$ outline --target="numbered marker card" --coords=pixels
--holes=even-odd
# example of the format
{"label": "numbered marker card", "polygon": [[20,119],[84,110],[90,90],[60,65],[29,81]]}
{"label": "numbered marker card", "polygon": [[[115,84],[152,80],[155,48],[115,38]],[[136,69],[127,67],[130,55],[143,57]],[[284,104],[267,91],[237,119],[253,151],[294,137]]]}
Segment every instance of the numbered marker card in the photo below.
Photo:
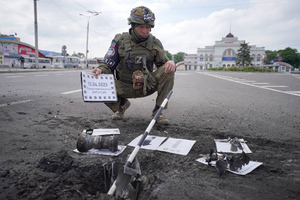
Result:
{"label": "numbered marker card", "polygon": [[84,102],[116,102],[117,100],[116,89],[115,87],[114,76],[110,74],[107,74],[99,75],[96,77],[92,74],[88,74],[84,72],[81,72],[81,82],[83,98]]}

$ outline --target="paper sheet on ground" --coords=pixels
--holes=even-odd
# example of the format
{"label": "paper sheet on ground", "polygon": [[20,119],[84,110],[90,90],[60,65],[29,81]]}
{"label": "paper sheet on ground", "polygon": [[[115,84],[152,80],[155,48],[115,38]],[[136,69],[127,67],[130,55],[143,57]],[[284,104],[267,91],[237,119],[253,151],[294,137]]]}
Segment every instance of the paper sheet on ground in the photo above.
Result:
{"label": "paper sheet on ground", "polygon": [[[242,150],[238,149],[237,151],[232,151],[230,150],[231,146],[230,142],[222,139],[215,139],[216,147],[217,148],[217,152],[230,153],[242,153]],[[245,153],[252,153],[252,152],[249,148],[248,146],[243,139],[239,139],[241,142],[241,144]]]}
{"label": "paper sheet on ground", "polygon": [[89,151],[85,152],[80,152],[76,149],[72,150],[75,152],[80,154],[89,155],[93,154],[94,155],[102,155],[113,156],[117,156],[119,155],[125,150],[126,146],[120,145],[118,145],[118,151],[114,152],[109,151],[108,149],[90,149]]}
{"label": "paper sheet on ground", "polygon": [[157,150],[171,153],[183,155],[187,155],[192,147],[196,141],[197,140],[188,140],[182,139],[168,138],[168,140],[163,143]]}
{"label": "paper sheet on ground", "polygon": [[[251,172],[258,167],[264,163],[261,162],[251,161],[246,165],[242,166],[242,168],[236,171],[233,171],[229,169],[227,169],[227,171],[240,175],[245,175]],[[205,160],[209,157],[204,156],[206,157],[202,157],[196,160],[197,161],[203,164],[208,165],[208,162]],[[216,161],[212,161],[211,164],[213,166],[217,165],[216,164]]]}
{"label": "paper sheet on ground", "polygon": [[[93,129],[93,131],[92,136],[105,135],[113,135],[120,134],[120,132],[118,128],[112,128],[110,129]],[[83,131],[86,132],[86,130]]]}
{"label": "paper sheet on ground", "polygon": [[[157,149],[162,142],[166,139],[166,137],[162,137],[150,135],[148,135],[143,143],[144,144],[140,147],[143,149],[153,150],[157,150]],[[129,143],[128,146],[133,146],[133,147],[137,146],[138,142],[139,142],[141,137],[143,136],[141,135],[140,135]]]}

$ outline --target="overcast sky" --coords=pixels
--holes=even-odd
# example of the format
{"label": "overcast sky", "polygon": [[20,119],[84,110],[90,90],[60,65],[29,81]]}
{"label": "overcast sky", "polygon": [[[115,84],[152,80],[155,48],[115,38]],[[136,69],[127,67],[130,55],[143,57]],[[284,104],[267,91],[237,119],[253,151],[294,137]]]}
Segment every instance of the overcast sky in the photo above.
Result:
{"label": "overcast sky", "polygon": [[[300,0],[294,0],[179,0],[156,0],[152,1],[116,0],[37,0],[38,26],[38,44],[40,50],[61,52],[62,45],[66,45],[68,54],[81,52],[85,54],[87,34],[87,18],[78,14],[89,16],[88,10],[101,12],[98,16],[90,17],[89,46],[89,57],[104,57],[115,34],[128,31],[130,27],[126,22],[132,8],[143,5],[151,9],[155,14],[156,18],[155,25],[151,33],[161,40],[166,50],[173,54],[180,52],[196,54],[198,48],[215,45],[215,41],[219,41],[230,32],[240,40],[244,40],[251,45],[263,47],[267,50],[277,50],[289,47],[300,50]],[[22,42],[35,46],[34,31],[34,0],[0,0],[0,33],[10,35],[16,33]]]}

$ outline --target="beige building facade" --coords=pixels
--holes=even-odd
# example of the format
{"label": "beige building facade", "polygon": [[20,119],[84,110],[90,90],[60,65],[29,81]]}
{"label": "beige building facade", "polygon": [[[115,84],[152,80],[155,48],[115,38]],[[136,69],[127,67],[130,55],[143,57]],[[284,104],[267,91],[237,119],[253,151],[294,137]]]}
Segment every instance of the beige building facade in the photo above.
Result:
{"label": "beige building facade", "polygon": [[[236,65],[235,60],[236,62],[236,56],[238,51],[241,47],[240,44],[245,42],[245,40],[238,40],[238,37],[234,37],[230,32],[226,37],[223,37],[221,41],[215,41],[215,45],[211,46],[205,46],[205,48],[197,48],[197,54],[186,54],[184,58],[185,66],[185,70],[201,70],[209,68],[231,67]],[[265,47],[258,47],[255,45],[250,45],[250,54],[252,58],[252,66],[263,66],[263,57],[265,53]]]}

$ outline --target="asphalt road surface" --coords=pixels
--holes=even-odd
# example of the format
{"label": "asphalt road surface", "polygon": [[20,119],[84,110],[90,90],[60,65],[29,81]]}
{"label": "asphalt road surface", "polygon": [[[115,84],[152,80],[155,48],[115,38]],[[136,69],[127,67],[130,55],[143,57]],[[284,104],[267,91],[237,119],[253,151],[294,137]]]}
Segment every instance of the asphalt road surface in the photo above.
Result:
{"label": "asphalt road surface", "polygon": [[[295,199],[299,194],[300,171],[299,166],[300,114],[300,74],[193,71],[177,71],[175,77],[174,92],[170,100],[168,109],[163,114],[170,119],[171,124],[167,127],[155,126],[152,131],[154,135],[159,135],[178,138],[197,140],[187,157],[153,151],[140,151],[139,157],[143,173],[150,180],[141,193],[141,199],[281,199]],[[95,160],[99,163],[99,157],[83,157],[71,152],[75,148],[78,134],[85,128],[120,128],[122,142],[126,144],[143,132],[151,120],[151,112],[154,107],[156,94],[142,99],[131,99],[131,107],[125,112],[125,120],[118,122],[110,121],[111,111],[102,103],[84,103],[82,99],[80,79],[80,70],[29,70],[24,72],[12,73],[0,73],[0,128],[1,132],[0,161],[0,199],[105,199],[99,192],[103,187],[103,175],[99,174],[99,168],[102,164],[95,165]],[[202,154],[206,154],[214,143],[212,139],[232,137],[246,138],[253,153],[250,157],[265,164],[246,178],[228,175],[220,179],[214,169],[205,167],[194,161]],[[56,152],[62,148],[67,149],[67,153]],[[128,148],[124,154],[129,154],[132,150]],[[102,156],[102,162],[110,159]],[[56,166],[51,164],[59,162]]]}
{"label": "asphalt road surface", "polygon": [[[199,127],[216,127],[242,135],[255,135],[272,139],[299,139],[300,105],[300,74],[262,73],[220,72],[201,71],[199,72],[191,71],[189,72],[177,72],[174,89],[174,93],[170,102],[169,109],[165,113],[171,119],[172,123],[191,123],[198,124]],[[99,107],[110,116],[110,111],[100,103],[83,103],[82,99],[79,70],[69,70],[65,71],[47,71],[15,73],[0,73],[1,87],[0,109],[14,109],[25,112],[32,106],[54,105],[56,104],[63,105],[66,115],[72,110],[77,110],[84,113],[89,112],[94,115],[101,111],[95,107]],[[137,113],[138,116],[148,119],[154,106],[155,95],[143,99],[143,101],[133,99],[131,108],[126,115],[136,115],[136,110],[144,109],[149,111]],[[78,102],[80,106],[74,106],[74,102]],[[20,106],[12,106],[18,104]]]}

